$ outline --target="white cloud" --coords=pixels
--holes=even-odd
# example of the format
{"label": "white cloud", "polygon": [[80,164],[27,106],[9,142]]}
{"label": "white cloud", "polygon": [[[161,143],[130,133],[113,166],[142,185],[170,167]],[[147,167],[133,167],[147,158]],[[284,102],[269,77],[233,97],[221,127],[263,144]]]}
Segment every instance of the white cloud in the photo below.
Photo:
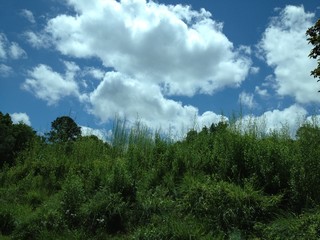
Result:
{"label": "white cloud", "polygon": [[11,67],[4,64],[0,64],[0,73],[1,77],[8,77],[13,71]]}
{"label": "white cloud", "polygon": [[[296,132],[299,127],[304,121],[307,115],[307,111],[302,107],[297,104],[291,106],[282,110],[277,109],[263,113],[261,116],[246,116],[241,120],[242,128],[247,129],[255,123],[261,132],[269,133],[273,131],[280,131],[283,129],[289,130],[289,134],[294,137]],[[240,122],[237,123],[240,124]]]}
{"label": "white cloud", "polygon": [[36,48],[49,47],[50,45],[50,40],[46,34],[45,33],[39,34],[41,33],[35,33],[31,31],[26,31],[24,34],[25,37],[28,43],[31,44],[32,47]]}
{"label": "white cloud", "polygon": [[256,105],[255,101],[254,100],[254,95],[252,93],[248,93],[244,91],[240,93],[239,98],[239,102],[244,106],[248,107],[250,109],[254,108]]}
{"label": "white cloud", "polygon": [[27,56],[26,52],[16,43],[14,42],[12,42],[10,47],[9,50],[9,54],[12,59],[15,59],[26,58]]}
{"label": "white cloud", "polygon": [[[182,127],[192,127],[196,121],[199,126],[221,120],[221,116],[212,112],[207,112],[200,114],[198,109],[169,99],[169,95],[179,95],[192,96],[198,93],[212,94],[216,91],[225,87],[238,87],[245,79],[251,70],[251,61],[248,55],[251,51],[250,47],[241,46],[237,49],[223,33],[223,24],[215,21],[211,18],[211,14],[203,9],[199,11],[192,10],[190,6],[158,4],[152,1],[141,0],[103,1],[67,0],[68,4],[75,9],[76,15],[61,14],[49,20],[44,30],[40,33],[27,32],[26,34],[30,43],[37,47],[42,46],[49,43],[64,55],[80,58],[89,58],[94,57],[101,60],[105,68],[115,70],[107,73],[94,69],[84,69],[82,76],[88,75],[101,80],[97,88],[90,93],[81,96],[80,100],[89,106],[90,112],[105,122],[111,119],[117,114],[133,121],[138,118],[152,128],[173,129],[178,132]],[[51,100],[47,90],[42,98],[56,102],[60,95]]]}
{"label": "white cloud", "polygon": [[84,72],[84,75],[89,75],[94,78],[98,80],[102,80],[105,74],[105,72],[99,69],[91,67],[87,68],[86,68]]}
{"label": "white cloud", "polygon": [[265,118],[266,122],[266,129],[274,130],[275,129],[280,129],[284,126],[287,125],[291,131],[295,132],[298,127],[303,119],[307,116],[307,111],[302,107],[296,104],[295,104],[291,106],[281,111],[282,110],[277,110],[269,111],[265,112],[262,117]]}
{"label": "white cloud", "polygon": [[320,100],[317,90],[319,87],[314,78],[310,76],[310,71],[316,67],[316,61],[308,58],[312,46],[308,45],[305,33],[307,29],[313,25],[314,14],[312,13],[305,12],[303,6],[287,6],[281,11],[277,17],[273,18],[263,35],[262,39],[258,46],[268,65],[274,68],[275,82],[274,86],[277,93],[281,96],[291,96],[295,98],[297,102],[302,103],[319,102]]}
{"label": "white cloud", "polygon": [[22,122],[27,125],[30,126],[31,126],[31,123],[29,117],[26,113],[13,113],[11,114],[10,114],[12,121],[14,124],[18,124],[18,123]]}
{"label": "white cloud", "polygon": [[250,73],[253,74],[258,74],[260,70],[260,68],[258,67],[251,67],[250,69]]}
{"label": "white cloud", "polygon": [[14,60],[22,58],[26,58],[27,56],[26,52],[20,47],[18,43],[14,42],[10,42],[7,38],[5,34],[1,33],[0,34],[0,59],[5,60],[10,59],[14,59]]}
{"label": "white cloud", "polygon": [[64,75],[54,71],[48,66],[43,64],[40,64],[32,70],[28,72],[28,77],[22,85],[22,88],[32,93],[37,97],[41,99],[46,101],[50,105],[55,104],[62,98],[68,96],[73,96],[80,97],[78,86],[74,78],[79,68],[78,66],[71,62],[64,62],[66,70]]}
{"label": "white cloud", "polygon": [[117,115],[122,118],[127,118],[130,122],[134,122],[138,118],[140,119],[151,128],[156,129],[160,128],[166,130],[170,129],[177,133],[184,130],[182,128],[188,128],[193,127],[194,123],[201,125],[208,124],[208,125],[222,119],[221,116],[211,112],[207,112],[201,115],[199,114],[198,109],[192,106],[184,106],[179,102],[164,98],[164,97],[159,86],[155,84],[147,84],[136,80],[117,72],[107,72],[103,80],[99,85],[96,90],[91,93],[89,97],[89,101],[91,105],[91,113],[100,118],[103,122],[107,121]]}
{"label": "white cloud", "polygon": [[239,86],[249,73],[251,62],[243,51],[238,51],[222,32],[222,24],[210,19],[211,14],[205,10],[195,11],[189,7],[180,5],[170,6],[155,3],[151,1],[147,3],[145,0],[99,1],[89,3],[85,0],[69,0],[68,3],[74,7],[77,12],[77,16],[65,15],[60,15],[48,21],[46,31],[56,48],[63,54],[76,57],[97,57],[101,59],[106,67],[112,67],[118,71],[142,82],[164,86],[162,90],[167,94],[192,96],[199,91],[203,93],[210,94],[217,90],[227,86]]}
{"label": "white cloud", "polygon": [[106,141],[107,133],[106,134],[105,130],[99,129],[94,129],[89,127],[83,126],[81,126],[81,135],[84,136],[89,136],[93,135],[98,137],[100,140],[105,141]]}
{"label": "white cloud", "polygon": [[267,97],[269,96],[268,90],[267,89],[263,89],[258,86],[255,87],[255,92],[262,97],[266,98]]}
{"label": "white cloud", "polygon": [[34,24],[36,22],[33,14],[30,10],[24,9],[22,9],[21,12],[21,16],[22,16],[28,20],[29,22]]}

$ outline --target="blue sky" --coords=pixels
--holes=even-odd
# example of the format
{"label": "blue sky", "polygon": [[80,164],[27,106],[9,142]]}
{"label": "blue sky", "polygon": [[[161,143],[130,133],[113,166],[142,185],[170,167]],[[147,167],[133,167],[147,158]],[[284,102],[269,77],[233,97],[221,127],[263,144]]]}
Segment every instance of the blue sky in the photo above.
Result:
{"label": "blue sky", "polygon": [[209,125],[240,111],[240,104],[244,116],[253,116],[264,123],[266,130],[277,128],[285,124],[295,130],[298,124],[312,115],[318,115],[319,93],[320,86],[309,73],[317,63],[307,57],[312,47],[307,44],[305,32],[320,16],[320,5],[315,1],[230,1],[185,1],[161,0],[153,2],[142,0],[125,0],[121,1],[107,0],[38,0],[32,1],[6,0],[0,2],[0,111],[11,114],[14,121],[24,121],[39,132],[49,132],[51,123],[57,116],[66,115],[73,117],[86,133],[106,134],[115,115],[126,118],[130,123],[138,118],[154,129],[160,128],[182,133],[191,127]]}

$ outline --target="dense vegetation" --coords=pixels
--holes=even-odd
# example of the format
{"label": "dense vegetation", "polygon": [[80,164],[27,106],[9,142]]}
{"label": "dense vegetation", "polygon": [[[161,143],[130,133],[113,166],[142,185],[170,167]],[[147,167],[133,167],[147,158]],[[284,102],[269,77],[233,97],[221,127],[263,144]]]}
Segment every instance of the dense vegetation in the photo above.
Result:
{"label": "dense vegetation", "polygon": [[[105,143],[93,136],[81,138],[77,127],[70,121],[72,132],[66,131],[65,122],[66,118],[59,118],[52,123],[53,130],[45,137],[39,137],[24,124],[12,124],[10,116],[1,114],[0,123],[1,168],[0,173],[0,238],[5,239],[320,239],[320,128],[315,124],[305,124],[300,127],[294,140],[284,131],[274,132],[267,134],[258,131],[254,123],[246,132],[235,123],[220,122],[200,131],[190,130],[182,141],[173,141],[159,133],[153,133],[139,122],[128,130],[122,121],[115,121],[114,137],[110,143]],[[21,139],[20,143],[12,144]],[[14,137],[19,133],[20,137]]]}

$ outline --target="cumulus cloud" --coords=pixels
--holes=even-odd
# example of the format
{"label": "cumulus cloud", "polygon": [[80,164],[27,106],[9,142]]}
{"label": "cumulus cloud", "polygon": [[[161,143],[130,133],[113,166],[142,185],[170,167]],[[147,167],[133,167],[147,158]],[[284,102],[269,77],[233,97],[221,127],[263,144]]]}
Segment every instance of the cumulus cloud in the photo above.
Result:
{"label": "cumulus cloud", "polygon": [[27,55],[25,51],[20,47],[18,43],[14,42],[10,42],[7,38],[5,34],[1,33],[0,34],[0,60],[14,59],[14,60],[22,58],[26,58]]}
{"label": "cumulus cloud", "polygon": [[68,96],[73,96],[80,97],[79,90],[77,83],[74,78],[79,70],[78,66],[72,62],[64,62],[66,71],[65,70],[65,74],[61,74],[52,70],[48,65],[40,64],[32,70],[28,72],[28,77],[22,85],[22,88],[34,94],[38,98],[46,101],[50,105],[55,104],[62,98]]}
{"label": "cumulus cloud", "polygon": [[10,114],[12,121],[15,124],[17,124],[21,122],[29,126],[31,126],[31,123],[29,117],[26,113],[13,113],[11,114]]}
{"label": "cumulus cloud", "polygon": [[299,127],[305,120],[307,116],[307,112],[304,108],[297,104],[291,106],[282,110],[277,109],[270,111],[265,111],[262,115],[258,116],[245,116],[243,119],[239,120],[238,124],[241,124],[244,130],[249,129],[253,124],[257,125],[259,131],[267,133],[274,131],[280,131],[283,129],[289,130],[289,134],[294,137],[296,132]]}
{"label": "cumulus cloud", "polygon": [[138,81],[118,72],[107,72],[103,80],[99,85],[96,90],[91,93],[89,97],[89,101],[91,105],[91,113],[98,117],[103,121],[107,121],[117,115],[122,118],[126,118],[133,123],[138,118],[150,127],[154,129],[160,128],[163,129],[172,129],[179,132],[183,126],[186,128],[191,127],[195,122],[201,125],[214,122],[218,122],[222,117],[212,112],[207,112],[201,115],[199,114],[198,109],[192,106],[183,106],[182,103],[167,99],[163,95],[159,86],[155,84],[148,84]]}
{"label": "cumulus cloud", "polygon": [[295,98],[298,103],[320,102],[319,96],[316,90],[318,87],[314,78],[310,76],[310,71],[316,67],[316,61],[308,58],[312,46],[308,45],[305,33],[307,29],[313,25],[314,14],[306,12],[305,11],[303,6],[287,6],[281,11],[277,17],[273,18],[263,35],[261,42],[257,45],[268,65],[274,68],[275,86],[276,92],[281,96],[291,96]]}
{"label": "cumulus cloud", "polygon": [[22,17],[26,18],[29,22],[34,24],[36,22],[33,14],[30,10],[24,9],[22,9],[20,14],[21,14]]}
{"label": "cumulus cloud", "polygon": [[[67,3],[74,8],[76,15],[62,14],[48,20],[45,28],[40,33],[30,32],[25,33],[29,42],[35,47],[53,46],[64,55],[79,58],[99,58],[109,73],[95,69],[84,69],[82,76],[89,75],[100,80],[98,87],[85,95],[81,95],[81,101],[89,105],[90,112],[105,122],[117,115],[132,119],[140,118],[145,123],[154,128],[160,127],[164,129],[173,128],[177,130],[182,126],[189,127],[196,121],[200,126],[221,120],[221,116],[209,111],[200,115],[198,108],[170,100],[170,95],[179,95],[192,96],[198,93],[212,94],[216,91],[225,87],[238,87],[254,69],[251,69],[250,48],[243,46],[237,47],[223,34],[223,24],[212,19],[211,13],[203,9],[196,11],[189,6],[177,5],[166,5],[144,0],[98,1],[89,2],[85,0],[68,0]],[[70,95],[79,95],[74,81],[65,81],[64,76],[44,65],[40,65],[31,71],[24,87],[46,101],[50,104],[55,103],[66,93]],[[61,91],[60,86],[69,85],[69,91]],[[52,79],[43,80],[42,73],[46,74]],[[53,79],[59,80],[52,83]]]}
{"label": "cumulus cloud", "polygon": [[143,0],[102,1],[88,2],[84,0],[77,1],[69,0],[68,2],[77,12],[77,16],[67,15],[60,15],[49,20],[45,29],[55,47],[63,54],[83,58],[96,57],[100,58],[106,67],[111,67],[122,73],[141,81],[164,86],[161,90],[167,94],[192,96],[198,92],[211,94],[218,89],[228,86],[239,86],[249,72],[251,61],[241,50],[237,50],[224,34],[222,24],[215,21],[211,18],[211,14],[203,9],[199,11],[194,11],[188,6],[169,6]]}
{"label": "cumulus cloud", "polygon": [[83,126],[81,126],[81,135],[84,136],[89,136],[93,135],[99,138],[100,140],[105,141],[106,141],[106,138],[108,134],[104,131],[106,130],[98,129],[94,129],[89,127]]}

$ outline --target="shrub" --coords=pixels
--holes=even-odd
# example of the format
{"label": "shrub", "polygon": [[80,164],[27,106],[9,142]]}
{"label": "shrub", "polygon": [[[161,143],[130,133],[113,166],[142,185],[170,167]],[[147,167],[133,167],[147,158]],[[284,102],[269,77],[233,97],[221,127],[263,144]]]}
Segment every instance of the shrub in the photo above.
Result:
{"label": "shrub", "polygon": [[307,240],[315,240],[320,238],[320,214],[319,210],[314,212],[309,213],[305,213],[297,216],[293,215],[287,215],[287,217],[282,217],[277,219],[269,224],[257,224],[256,229],[260,234],[259,236],[263,239],[277,240],[284,239],[292,240],[296,239]]}
{"label": "shrub", "polygon": [[243,188],[234,184],[222,181],[218,181],[208,178],[206,180],[200,181],[198,179],[192,178],[185,179],[183,190],[183,196],[182,203],[187,212],[191,213],[206,224],[208,228],[228,232],[234,229],[239,229],[245,231],[250,231],[256,222],[269,219],[277,210],[277,206],[281,200],[281,196],[263,196],[261,192],[254,190],[251,186],[246,184]]}
{"label": "shrub", "polygon": [[69,176],[64,184],[62,189],[61,204],[61,208],[63,216],[67,223],[71,228],[75,227],[79,227],[81,222],[80,209],[81,205],[84,203],[85,199],[85,193],[83,187],[82,179],[81,178],[77,176],[72,174],[73,175]]}
{"label": "shrub", "polygon": [[83,205],[82,210],[82,214],[84,223],[84,227],[93,234],[96,234],[100,232],[103,232],[111,234],[125,232],[126,228],[126,220],[127,216],[128,206],[124,201],[120,193],[111,193],[106,189],[101,189],[89,202]]}

